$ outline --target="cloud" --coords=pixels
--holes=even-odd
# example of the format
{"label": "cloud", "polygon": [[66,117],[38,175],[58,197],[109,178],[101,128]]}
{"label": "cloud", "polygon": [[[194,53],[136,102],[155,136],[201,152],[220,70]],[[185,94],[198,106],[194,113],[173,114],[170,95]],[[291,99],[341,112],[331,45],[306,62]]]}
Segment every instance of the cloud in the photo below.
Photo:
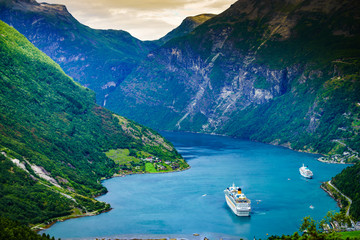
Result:
{"label": "cloud", "polygon": [[93,28],[100,29],[119,29],[127,31],[134,36],[142,40],[152,40],[160,38],[177,26],[188,16],[192,16],[204,13],[213,13],[217,14],[228,8],[235,0],[145,0],[64,0],[44,0],[48,3],[66,5],[70,13],[78,20],[82,23]]}

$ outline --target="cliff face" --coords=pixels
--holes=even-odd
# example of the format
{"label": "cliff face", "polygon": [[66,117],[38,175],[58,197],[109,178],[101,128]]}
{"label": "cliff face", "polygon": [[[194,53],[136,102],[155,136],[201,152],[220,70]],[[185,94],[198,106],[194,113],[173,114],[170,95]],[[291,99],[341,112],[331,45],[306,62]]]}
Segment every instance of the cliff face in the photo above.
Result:
{"label": "cliff face", "polygon": [[107,95],[127,76],[149,50],[153,44],[143,42],[133,37],[128,32],[117,30],[98,30],[92,29],[78,22],[67,10],[65,6],[45,3],[38,3],[34,0],[30,1],[20,0],[0,0],[0,19],[12,26],[25,36],[37,47],[49,56],[63,68],[66,73],[84,86],[88,87],[97,93],[97,103],[103,105]]}
{"label": "cliff face", "polygon": [[[359,112],[356,103],[359,97],[356,91],[358,80],[360,48],[358,43],[360,30],[359,13],[359,3],[355,1],[324,1],[320,0],[306,1],[298,0],[278,1],[239,0],[223,13],[210,19],[185,36],[172,40],[160,48],[151,52],[138,68],[132,72],[116,91],[110,95],[107,107],[137,121],[159,129],[178,130],[226,134],[285,145],[298,149],[324,153],[341,153],[349,151],[348,146],[357,137],[358,126],[355,122]],[[351,100],[336,94],[336,88],[333,84],[350,94]],[[344,108],[333,111],[333,105],[341,104]],[[341,147],[336,140],[344,143],[346,147]]]}
{"label": "cliff face", "polygon": [[[0,17],[20,31],[38,47],[62,66],[66,72],[83,85],[96,91],[98,103],[139,122],[158,129],[190,131],[225,134],[284,145],[297,149],[334,155],[341,154],[340,159],[346,154],[356,159],[360,148],[358,144],[359,117],[357,104],[360,100],[356,91],[358,85],[360,46],[359,2],[352,0],[347,1],[333,0],[295,0],[281,1],[239,0],[223,13],[216,16],[201,15],[185,19],[183,24],[161,40],[153,42],[142,42],[121,31],[111,31],[93,30],[77,22],[66,10],[64,6],[47,4],[21,0],[1,0],[0,5]],[[160,47],[161,41],[166,42]]]}

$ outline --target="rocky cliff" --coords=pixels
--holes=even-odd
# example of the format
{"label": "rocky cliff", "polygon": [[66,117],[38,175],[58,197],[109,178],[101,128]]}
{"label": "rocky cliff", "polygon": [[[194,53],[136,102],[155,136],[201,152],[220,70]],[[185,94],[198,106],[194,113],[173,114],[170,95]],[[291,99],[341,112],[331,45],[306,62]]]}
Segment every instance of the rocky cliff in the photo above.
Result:
{"label": "rocky cliff", "polygon": [[359,99],[358,89],[359,85],[360,27],[360,4],[356,1],[293,0],[281,1],[239,0],[223,13],[210,19],[185,36],[172,40],[160,48],[150,52],[142,63],[109,97],[108,107],[128,117],[156,128],[161,129],[225,134],[288,146],[296,149],[327,154],[340,154],[339,159],[344,157],[358,159]]}

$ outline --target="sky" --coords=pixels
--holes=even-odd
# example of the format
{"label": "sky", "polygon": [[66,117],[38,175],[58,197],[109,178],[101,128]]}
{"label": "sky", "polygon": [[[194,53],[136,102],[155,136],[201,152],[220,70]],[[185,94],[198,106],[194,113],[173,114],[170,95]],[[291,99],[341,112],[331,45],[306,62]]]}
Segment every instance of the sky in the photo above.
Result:
{"label": "sky", "polygon": [[144,40],[154,40],[160,38],[181,24],[182,20],[189,16],[193,16],[204,13],[208,13],[219,14],[231,6],[237,0],[42,0],[38,0],[38,2],[45,2],[55,4],[61,4],[65,5],[70,13],[80,22],[92,28],[99,29],[112,29],[125,30],[135,37]]}

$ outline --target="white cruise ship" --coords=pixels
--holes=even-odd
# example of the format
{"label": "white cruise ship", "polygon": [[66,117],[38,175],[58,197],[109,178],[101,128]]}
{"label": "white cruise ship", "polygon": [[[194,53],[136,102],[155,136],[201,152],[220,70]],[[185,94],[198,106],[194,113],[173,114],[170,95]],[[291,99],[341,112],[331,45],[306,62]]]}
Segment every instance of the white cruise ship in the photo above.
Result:
{"label": "white cruise ship", "polygon": [[238,216],[249,216],[251,211],[251,201],[241,192],[241,188],[235,186],[234,182],[233,185],[224,190],[225,196],[225,197],[227,204],[234,213]]}
{"label": "white cruise ship", "polygon": [[313,177],[313,173],[306,165],[305,167],[303,163],[303,166],[299,168],[299,171],[302,176],[306,178],[311,178]]}

